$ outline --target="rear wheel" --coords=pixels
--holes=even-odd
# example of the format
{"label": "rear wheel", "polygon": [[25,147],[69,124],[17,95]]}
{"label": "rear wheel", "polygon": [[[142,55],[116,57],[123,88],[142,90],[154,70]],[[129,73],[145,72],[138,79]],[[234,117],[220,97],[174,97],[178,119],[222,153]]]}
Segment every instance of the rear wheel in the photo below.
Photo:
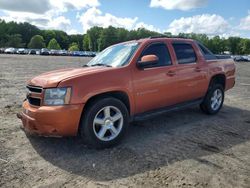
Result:
{"label": "rear wheel", "polygon": [[222,85],[220,84],[213,84],[209,90],[204,100],[200,106],[201,110],[206,113],[211,115],[214,114],[218,113],[223,105],[224,99],[224,89]]}
{"label": "rear wheel", "polygon": [[86,141],[89,146],[96,148],[105,148],[110,147],[120,142],[126,131],[128,124],[128,120],[129,116],[128,111],[126,107],[120,100],[113,98],[106,98],[97,100],[88,107],[87,108],[84,114],[81,125],[81,135]]}

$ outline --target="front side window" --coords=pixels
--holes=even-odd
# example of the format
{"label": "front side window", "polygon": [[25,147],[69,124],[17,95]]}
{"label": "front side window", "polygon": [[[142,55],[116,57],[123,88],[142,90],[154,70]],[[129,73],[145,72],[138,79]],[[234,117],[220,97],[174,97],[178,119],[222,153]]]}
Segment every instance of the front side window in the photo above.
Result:
{"label": "front side window", "polygon": [[171,62],[171,60],[170,55],[168,49],[165,44],[161,43],[155,43],[157,44],[152,44],[144,50],[141,56],[141,57],[147,55],[156,55],[159,59],[158,63],[155,65],[152,66],[154,67],[165,66],[173,64]]}
{"label": "front side window", "polygon": [[103,66],[116,67],[120,67],[125,65],[129,63],[130,58],[133,56],[139,45],[139,43],[133,42],[129,43],[125,43],[112,46],[107,48],[100,53],[87,64],[87,66]]}
{"label": "front side window", "polygon": [[173,45],[177,59],[179,64],[185,64],[196,63],[197,58],[196,55],[196,54],[191,44],[183,43],[174,43]]}

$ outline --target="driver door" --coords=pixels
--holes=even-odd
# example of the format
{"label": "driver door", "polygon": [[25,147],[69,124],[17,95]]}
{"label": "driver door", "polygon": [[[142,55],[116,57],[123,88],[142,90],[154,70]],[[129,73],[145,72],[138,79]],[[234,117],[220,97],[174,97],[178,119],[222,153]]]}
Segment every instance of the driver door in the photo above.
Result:
{"label": "driver door", "polygon": [[133,80],[134,96],[136,103],[136,113],[142,113],[147,111],[152,110],[174,104],[175,103],[175,99],[177,88],[175,82],[175,73],[174,71],[175,65],[173,65],[168,48],[166,43],[160,42],[162,43],[153,43],[147,46],[143,51],[139,59],[139,62],[143,56],[148,55],[156,55],[159,59],[158,63],[149,67],[142,69],[136,67],[133,73]]}

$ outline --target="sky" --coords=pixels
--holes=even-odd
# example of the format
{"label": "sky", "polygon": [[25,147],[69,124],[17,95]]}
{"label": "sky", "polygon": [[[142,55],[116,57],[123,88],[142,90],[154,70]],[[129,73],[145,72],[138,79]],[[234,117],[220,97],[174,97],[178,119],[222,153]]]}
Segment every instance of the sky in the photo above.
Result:
{"label": "sky", "polygon": [[163,33],[170,32],[173,34],[184,33],[204,33],[212,37],[218,35],[222,37],[237,36],[250,38],[250,0],[0,0],[0,18],[7,21],[28,22],[42,29],[57,29],[66,31],[69,34],[84,34],[89,29],[94,26],[107,27],[111,25],[115,27],[122,27],[130,30],[143,27],[147,29]]}

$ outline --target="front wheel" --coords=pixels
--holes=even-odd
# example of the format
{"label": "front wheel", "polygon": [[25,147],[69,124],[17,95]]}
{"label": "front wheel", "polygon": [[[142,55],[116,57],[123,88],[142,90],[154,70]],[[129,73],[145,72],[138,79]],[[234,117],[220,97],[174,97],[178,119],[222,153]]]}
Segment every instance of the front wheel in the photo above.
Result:
{"label": "front wheel", "polygon": [[106,98],[97,100],[88,107],[85,112],[81,125],[81,133],[82,137],[86,140],[87,144],[95,148],[105,148],[110,147],[120,142],[126,131],[128,124],[128,120],[129,116],[128,111],[126,107],[120,100],[113,98]]}
{"label": "front wheel", "polygon": [[212,114],[211,115],[218,113],[223,105],[224,99],[224,88],[219,84],[214,84],[209,90],[204,100],[200,106],[202,111],[208,114]]}

